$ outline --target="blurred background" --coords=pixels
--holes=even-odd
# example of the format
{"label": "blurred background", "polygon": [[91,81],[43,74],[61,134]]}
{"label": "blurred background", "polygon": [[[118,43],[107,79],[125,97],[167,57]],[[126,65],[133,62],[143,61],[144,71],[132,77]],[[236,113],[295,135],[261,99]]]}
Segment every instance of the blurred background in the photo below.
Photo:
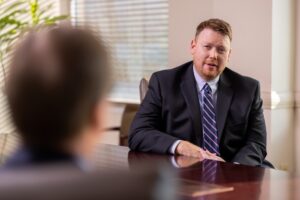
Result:
{"label": "blurred background", "polygon": [[102,142],[111,144],[126,145],[126,137],[131,120],[140,103],[139,90],[139,81],[144,77],[148,80],[154,71],[175,67],[190,60],[189,46],[195,32],[196,27],[200,22],[209,18],[221,18],[230,23],[233,30],[232,52],[229,67],[244,75],[250,76],[260,81],[264,112],[268,134],[268,159],[279,169],[300,173],[300,121],[299,112],[300,98],[300,82],[297,78],[300,74],[300,2],[296,0],[228,0],[224,1],[218,0],[92,0],[0,0],[0,59],[1,63],[0,76],[0,85],[2,89],[0,93],[0,154],[1,162],[13,151],[18,144],[18,139],[15,135],[16,131],[10,122],[5,96],[3,91],[7,68],[12,47],[21,32],[25,31],[30,27],[42,24],[63,23],[75,25],[87,25],[100,35],[111,51],[114,70],[114,77],[115,83],[108,99],[110,106],[107,113],[107,127],[110,131],[106,132]]}

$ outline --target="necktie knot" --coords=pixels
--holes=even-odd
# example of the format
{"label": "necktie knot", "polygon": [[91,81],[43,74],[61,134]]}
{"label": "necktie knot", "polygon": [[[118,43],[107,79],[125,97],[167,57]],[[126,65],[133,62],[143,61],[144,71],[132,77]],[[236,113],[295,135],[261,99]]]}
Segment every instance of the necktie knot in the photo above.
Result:
{"label": "necktie knot", "polygon": [[212,91],[209,85],[206,83],[203,88],[206,93],[210,94]]}

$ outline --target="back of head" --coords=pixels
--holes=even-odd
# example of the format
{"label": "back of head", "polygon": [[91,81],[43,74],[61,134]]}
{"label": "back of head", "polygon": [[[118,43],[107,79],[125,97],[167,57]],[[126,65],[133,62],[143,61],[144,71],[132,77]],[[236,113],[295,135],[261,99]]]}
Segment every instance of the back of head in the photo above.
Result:
{"label": "back of head", "polygon": [[104,96],[109,84],[109,61],[105,46],[93,33],[85,29],[70,27],[53,26],[35,29],[26,34],[17,47],[12,58],[10,66],[10,72],[6,86],[9,108],[10,106],[13,121],[22,137],[25,145],[31,148],[58,148],[65,142],[71,138],[76,136],[87,124],[91,117],[93,110],[99,101]]}

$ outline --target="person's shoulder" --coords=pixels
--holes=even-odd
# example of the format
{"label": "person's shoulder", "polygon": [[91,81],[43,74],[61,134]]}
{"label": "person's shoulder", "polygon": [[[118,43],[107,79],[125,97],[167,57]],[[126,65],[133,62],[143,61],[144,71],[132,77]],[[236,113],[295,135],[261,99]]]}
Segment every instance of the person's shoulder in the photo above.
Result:
{"label": "person's shoulder", "polygon": [[168,79],[174,77],[182,76],[187,72],[190,67],[192,67],[193,63],[194,62],[190,61],[178,66],[172,68],[166,69],[160,71],[154,72],[152,76],[155,76],[161,79],[161,78],[163,79],[167,78]]}
{"label": "person's shoulder", "polygon": [[259,81],[251,77],[243,75],[231,69],[226,67],[224,71],[225,72],[223,72],[227,79],[231,81],[234,85],[239,84],[240,86],[245,84],[249,86],[250,85],[255,85],[255,86],[259,84]]}

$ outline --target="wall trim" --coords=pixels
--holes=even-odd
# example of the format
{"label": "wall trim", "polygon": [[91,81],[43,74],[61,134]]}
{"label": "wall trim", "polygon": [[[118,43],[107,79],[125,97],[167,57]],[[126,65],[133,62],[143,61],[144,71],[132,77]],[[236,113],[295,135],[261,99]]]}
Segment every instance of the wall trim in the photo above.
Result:
{"label": "wall trim", "polygon": [[267,91],[262,91],[261,93],[261,97],[263,100],[263,108],[266,109],[270,110],[279,109],[289,109],[300,108],[300,92],[294,92],[296,93],[291,92],[287,92]]}

